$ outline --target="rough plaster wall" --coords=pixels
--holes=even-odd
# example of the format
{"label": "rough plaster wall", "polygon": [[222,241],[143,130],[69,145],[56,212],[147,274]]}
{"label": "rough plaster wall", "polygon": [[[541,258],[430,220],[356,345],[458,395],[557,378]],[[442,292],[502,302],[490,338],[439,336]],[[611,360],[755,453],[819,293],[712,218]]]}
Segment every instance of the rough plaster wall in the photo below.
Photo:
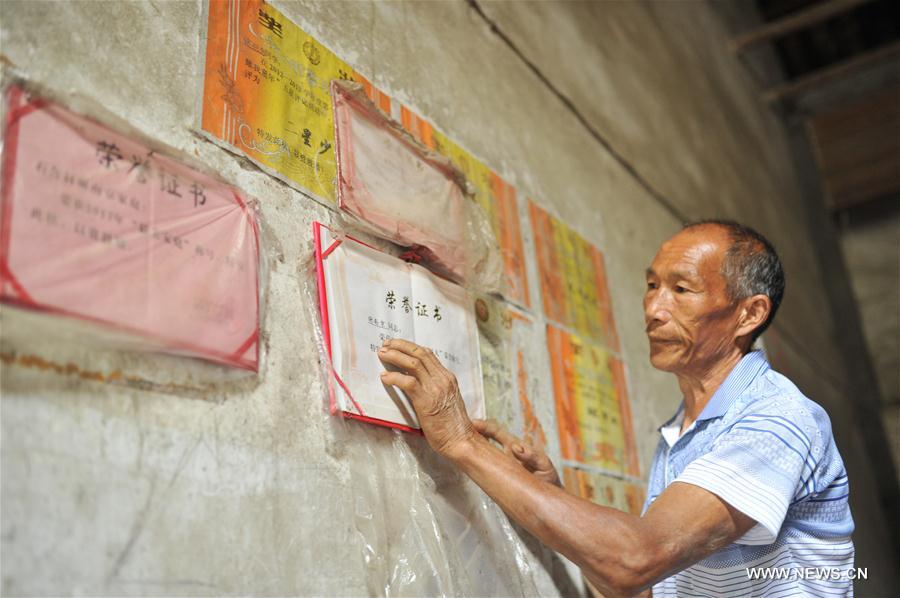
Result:
{"label": "rough plaster wall", "polygon": [[[9,594],[162,594],[247,593],[352,595],[383,589],[376,564],[363,560],[357,492],[374,492],[371,480],[354,477],[347,450],[335,443],[345,432],[324,416],[311,316],[303,288],[310,247],[305,237],[312,219],[330,220],[328,211],[192,134],[199,68],[199,3],[1,3],[2,53],[40,83],[96,102],[150,136],[199,159],[260,200],[270,243],[265,369],[260,382],[204,383],[210,368],[160,356],[145,357],[65,345],[27,333],[29,321],[4,315],[3,351],[35,355],[45,361],[2,365],[2,492],[3,592]],[[861,448],[846,414],[850,406],[838,387],[844,373],[819,290],[822,273],[809,266],[797,189],[778,124],[755,99],[754,89],[737,64],[724,54],[725,33],[703,3],[491,4],[482,8],[653,189],[686,217],[725,215],[744,219],[772,236],[784,254],[792,284],[779,324],[796,340],[793,373],[802,389],[830,409],[854,483],[859,564],[874,570],[872,590],[891,583],[880,519]],[[275,3],[285,14],[392,95],[411,106],[605,251],[644,472],[656,441],[653,431],[679,401],[674,381],[647,364],[640,303],[643,271],[660,241],[677,229],[678,219],[634,177],[464,2],[416,3]],[[408,487],[435,503],[466,489],[415,441],[366,430],[363,441],[382,472],[395,456],[416,456],[392,474],[423,477]],[[74,363],[83,372],[139,371],[149,390],[84,380],[34,367],[34,363]],[[531,590],[500,562],[493,567],[504,594]],[[533,261],[528,264],[532,298],[539,298]],[[537,590],[548,594],[549,576],[536,573]],[[378,490],[384,514],[397,497]]]}

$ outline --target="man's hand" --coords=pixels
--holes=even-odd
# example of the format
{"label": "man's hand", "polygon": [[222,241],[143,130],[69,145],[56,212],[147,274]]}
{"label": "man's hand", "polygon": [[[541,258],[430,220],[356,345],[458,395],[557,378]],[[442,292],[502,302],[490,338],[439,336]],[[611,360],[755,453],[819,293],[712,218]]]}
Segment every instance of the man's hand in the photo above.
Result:
{"label": "man's hand", "polygon": [[549,457],[540,449],[535,447],[511,434],[494,420],[473,420],[472,423],[475,430],[487,438],[494,440],[501,445],[506,453],[514,457],[525,469],[533,474],[542,481],[562,487],[558,474]]}
{"label": "man's hand", "polygon": [[455,375],[444,367],[431,350],[406,340],[393,339],[385,341],[377,356],[384,364],[393,366],[401,371],[387,371],[381,374],[382,383],[400,388],[411,401],[426,439],[436,452],[451,457],[455,451],[476,436],[472,423],[468,417]]}

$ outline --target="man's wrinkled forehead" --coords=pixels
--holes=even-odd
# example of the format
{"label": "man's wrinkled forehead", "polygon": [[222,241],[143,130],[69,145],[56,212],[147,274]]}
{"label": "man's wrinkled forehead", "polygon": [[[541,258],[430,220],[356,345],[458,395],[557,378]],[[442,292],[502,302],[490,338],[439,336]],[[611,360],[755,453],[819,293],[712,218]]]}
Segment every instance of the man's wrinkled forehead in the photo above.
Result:
{"label": "man's wrinkled forehead", "polygon": [[701,275],[710,270],[718,272],[730,242],[728,234],[723,228],[713,225],[702,225],[680,231],[662,244],[649,270],[658,273],[661,268],[671,269],[676,268],[680,271]]}

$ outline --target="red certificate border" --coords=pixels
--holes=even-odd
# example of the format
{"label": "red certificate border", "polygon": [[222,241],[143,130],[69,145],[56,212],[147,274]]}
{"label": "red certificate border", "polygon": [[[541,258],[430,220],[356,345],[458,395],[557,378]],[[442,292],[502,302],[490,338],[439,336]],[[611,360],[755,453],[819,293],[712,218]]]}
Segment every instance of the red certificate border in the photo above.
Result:
{"label": "red certificate border", "polygon": [[[396,429],[406,432],[423,435],[421,429],[365,415],[350,392],[333,367],[329,312],[328,313],[324,268],[324,261],[327,257],[343,240],[335,240],[330,247],[323,249],[321,239],[321,229],[333,230],[314,220],[312,224],[316,266],[316,275],[323,339],[328,359],[329,377],[329,410],[332,415],[339,414],[345,418],[357,420],[377,425]],[[359,412],[355,413],[337,408],[335,382],[344,390]],[[377,249],[351,236],[345,237],[377,251]]]}

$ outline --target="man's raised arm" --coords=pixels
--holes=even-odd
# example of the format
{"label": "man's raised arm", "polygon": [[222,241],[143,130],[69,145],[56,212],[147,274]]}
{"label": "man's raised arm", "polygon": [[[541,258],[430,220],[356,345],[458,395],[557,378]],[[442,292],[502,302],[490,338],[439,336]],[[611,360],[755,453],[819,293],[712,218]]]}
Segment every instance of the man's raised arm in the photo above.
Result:
{"label": "man's raised arm", "polygon": [[561,553],[578,565],[592,584],[607,595],[631,595],[727,546],[748,531],[756,523],[708,491],[690,484],[675,483],[661,494],[642,518],[586,501],[536,477],[477,432],[468,417],[454,377],[429,350],[408,341],[388,340],[379,353],[380,360],[403,371],[382,373],[382,382],[402,389],[412,402],[427,440],[435,450],[453,462],[487,493],[511,518],[551,548]]}

